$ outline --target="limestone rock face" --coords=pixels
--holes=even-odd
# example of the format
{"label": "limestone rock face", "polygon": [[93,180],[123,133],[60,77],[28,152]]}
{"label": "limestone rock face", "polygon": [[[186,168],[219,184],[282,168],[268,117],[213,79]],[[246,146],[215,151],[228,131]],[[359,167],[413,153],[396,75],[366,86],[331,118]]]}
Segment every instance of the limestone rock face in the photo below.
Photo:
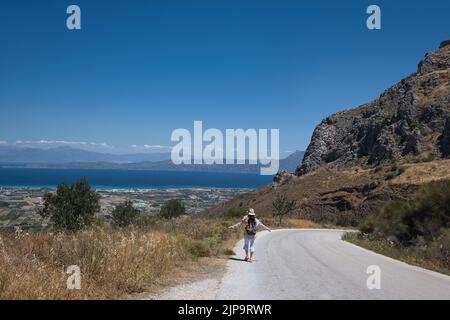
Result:
{"label": "limestone rock face", "polygon": [[426,154],[438,158],[445,158],[450,156],[450,41],[444,41],[438,50],[427,54],[419,64],[417,71],[387,90],[376,100],[354,109],[342,111],[332,115],[325,119],[315,128],[311,142],[307,149],[303,162],[297,168],[296,175],[302,175],[312,171],[322,165],[330,163],[340,166],[347,166],[359,164],[377,164],[405,157],[419,157]]}

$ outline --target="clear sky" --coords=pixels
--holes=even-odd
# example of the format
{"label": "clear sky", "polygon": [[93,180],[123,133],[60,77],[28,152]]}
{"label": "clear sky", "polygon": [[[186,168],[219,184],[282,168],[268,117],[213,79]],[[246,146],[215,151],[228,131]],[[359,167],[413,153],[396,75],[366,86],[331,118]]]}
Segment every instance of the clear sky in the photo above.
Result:
{"label": "clear sky", "polygon": [[[307,147],[314,127],[327,115],[346,108],[354,107],[378,97],[382,91],[415,70],[419,61],[427,51],[435,50],[441,41],[450,38],[450,0],[411,1],[403,0],[350,1],[220,0],[141,0],[100,1],[96,0],[41,0],[37,1],[1,0],[0,8],[0,142],[49,140],[86,141],[107,144],[124,150],[133,145],[171,145],[170,134],[176,128],[192,128],[194,120],[202,120],[207,128],[280,128],[281,153]],[[66,27],[66,7],[71,4],[80,5],[82,13],[82,31],[69,31]],[[382,31],[371,31],[366,28],[366,9],[371,4],[380,5],[382,12]]]}

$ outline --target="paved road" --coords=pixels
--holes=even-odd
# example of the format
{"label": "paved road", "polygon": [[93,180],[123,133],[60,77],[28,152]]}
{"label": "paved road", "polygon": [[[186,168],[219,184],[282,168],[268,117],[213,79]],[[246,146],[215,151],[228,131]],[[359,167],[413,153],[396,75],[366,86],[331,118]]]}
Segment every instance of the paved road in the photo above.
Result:
{"label": "paved road", "polygon": [[[235,251],[238,255],[229,261],[228,270],[216,295],[217,299],[371,299],[450,299],[450,277],[406,264],[366,250],[341,240],[343,231],[335,230],[278,230],[271,233],[263,232],[257,235],[255,260],[252,264],[237,260],[242,258],[242,241],[237,244]],[[366,269],[372,265],[380,266],[381,273],[381,290],[369,290],[366,283],[369,276]]]}

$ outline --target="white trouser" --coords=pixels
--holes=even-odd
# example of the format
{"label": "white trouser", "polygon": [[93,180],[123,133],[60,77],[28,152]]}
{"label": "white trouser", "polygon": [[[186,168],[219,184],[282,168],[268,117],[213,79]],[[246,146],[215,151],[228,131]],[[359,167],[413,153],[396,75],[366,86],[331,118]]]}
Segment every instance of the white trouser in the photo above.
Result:
{"label": "white trouser", "polygon": [[254,252],[254,244],[256,235],[249,235],[245,233],[244,234],[244,245],[243,249],[244,249],[247,255],[255,253]]}

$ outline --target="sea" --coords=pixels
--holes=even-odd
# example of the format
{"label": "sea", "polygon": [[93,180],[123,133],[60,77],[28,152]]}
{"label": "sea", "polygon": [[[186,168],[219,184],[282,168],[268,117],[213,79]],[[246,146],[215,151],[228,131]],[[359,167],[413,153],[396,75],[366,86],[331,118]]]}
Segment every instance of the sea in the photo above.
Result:
{"label": "sea", "polygon": [[255,189],[271,183],[273,177],[247,173],[228,173],[206,172],[166,171],[129,170],[87,169],[58,169],[36,168],[0,168],[0,187],[9,188],[54,188],[60,183],[72,184],[79,179],[87,179],[93,187],[99,189],[161,189],[184,188],[225,188],[248,189]]}

